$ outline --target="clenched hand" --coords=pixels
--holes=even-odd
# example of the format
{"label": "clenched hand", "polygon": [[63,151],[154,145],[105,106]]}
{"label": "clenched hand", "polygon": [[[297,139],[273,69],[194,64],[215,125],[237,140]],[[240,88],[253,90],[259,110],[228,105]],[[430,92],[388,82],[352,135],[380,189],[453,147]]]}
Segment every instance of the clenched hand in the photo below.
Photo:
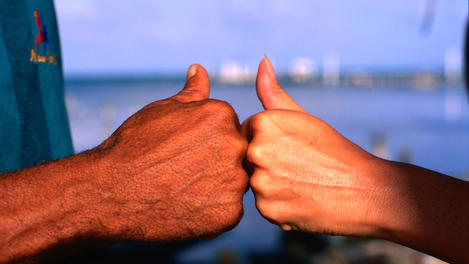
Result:
{"label": "clenched hand", "polygon": [[260,64],[257,79],[257,94],[266,110],[249,118],[243,123],[241,131],[250,142],[246,157],[252,171],[250,183],[256,199],[256,205],[261,214],[270,221],[281,226],[285,230],[299,230],[318,233],[378,237],[396,242],[444,259],[452,263],[468,263],[469,257],[467,249],[469,234],[467,227],[469,220],[469,183],[464,181],[413,165],[384,160],[371,155],[344,137],[323,121],[309,114],[294,102],[277,83],[272,66],[266,57]]}
{"label": "clenched hand", "polygon": [[376,191],[381,185],[368,175],[376,162],[375,158],[342,136],[335,130],[324,122],[309,114],[294,102],[276,82],[272,65],[265,57],[260,63],[256,83],[258,96],[266,110],[249,118],[243,123],[242,132],[250,142],[247,153],[247,160],[253,169],[250,184],[255,195],[257,208],[264,217],[286,230],[291,229],[322,233],[345,234],[361,234],[365,232],[371,232],[369,222],[373,220],[373,212],[369,211],[370,203],[380,200]]}
{"label": "clenched hand", "polygon": [[247,176],[241,165],[248,144],[239,133],[239,122],[234,111],[228,103],[209,99],[209,80],[205,69],[199,65],[193,65],[188,71],[187,82],[183,90],[171,98],[151,103],[124,122],[114,134],[95,150],[101,157],[99,163],[104,172],[95,179],[100,189],[99,218],[103,226],[110,234],[119,238],[154,241],[160,241],[203,237],[217,235],[234,227],[241,218],[243,209],[242,198],[247,186]]}

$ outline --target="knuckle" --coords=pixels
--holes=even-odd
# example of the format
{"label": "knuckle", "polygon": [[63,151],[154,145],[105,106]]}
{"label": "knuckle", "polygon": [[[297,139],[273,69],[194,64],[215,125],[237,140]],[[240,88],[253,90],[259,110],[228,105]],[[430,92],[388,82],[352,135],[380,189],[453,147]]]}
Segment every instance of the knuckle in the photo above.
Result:
{"label": "knuckle", "polygon": [[201,110],[207,121],[211,122],[217,126],[221,126],[226,128],[233,129],[239,126],[239,121],[236,113],[232,106],[226,102],[218,100],[212,99],[206,99],[202,104]]}
{"label": "knuckle", "polygon": [[247,160],[253,163],[255,163],[261,161],[265,158],[266,154],[262,147],[255,145],[249,145],[247,150],[246,155]]}
{"label": "knuckle", "polygon": [[240,221],[244,213],[243,207],[242,205],[242,201],[225,209],[224,214],[224,219],[221,224],[223,230],[226,231],[231,229],[235,227]]}
{"label": "knuckle", "polygon": [[229,142],[231,142],[232,146],[241,153],[243,154],[247,151],[248,147],[248,142],[243,137],[238,134],[237,134],[231,139],[229,139]]}
{"label": "knuckle", "polygon": [[249,180],[248,176],[246,172],[243,168],[239,168],[239,172],[237,176],[237,186],[241,196],[240,199],[242,200],[243,197],[242,197],[248,186],[249,182]]}
{"label": "knuckle", "polygon": [[270,181],[269,176],[264,174],[255,174],[250,178],[249,183],[255,193],[258,194],[265,195],[269,189]]}
{"label": "knuckle", "polygon": [[244,159],[248,145],[247,141],[238,135],[232,135],[231,133],[227,135],[220,139],[220,143],[217,147],[220,149],[219,153],[220,153],[229,160],[235,162],[230,164],[236,165]]}
{"label": "knuckle", "polygon": [[240,220],[241,219],[244,212],[242,204],[242,200],[239,205],[238,203],[237,205],[232,207],[230,214],[231,222],[232,225],[236,225]]}
{"label": "knuckle", "polygon": [[259,129],[265,128],[270,122],[270,120],[269,113],[265,111],[260,113],[259,113],[252,117],[252,121],[251,119],[252,125],[253,127]]}
{"label": "knuckle", "polygon": [[270,204],[261,200],[256,200],[256,207],[261,215],[270,221],[274,222],[274,223],[278,222],[278,212],[273,207],[269,205]]}
{"label": "knuckle", "polygon": [[239,167],[239,168],[232,169],[234,173],[230,176],[230,178],[226,180],[227,184],[226,192],[231,197],[227,199],[234,203],[242,202],[244,194],[247,189],[249,183],[249,179],[247,174],[242,167]]}
{"label": "knuckle", "polygon": [[206,111],[217,114],[222,115],[230,115],[234,116],[235,115],[235,111],[234,110],[230,104],[224,101],[213,99],[207,99],[205,102],[204,107]]}

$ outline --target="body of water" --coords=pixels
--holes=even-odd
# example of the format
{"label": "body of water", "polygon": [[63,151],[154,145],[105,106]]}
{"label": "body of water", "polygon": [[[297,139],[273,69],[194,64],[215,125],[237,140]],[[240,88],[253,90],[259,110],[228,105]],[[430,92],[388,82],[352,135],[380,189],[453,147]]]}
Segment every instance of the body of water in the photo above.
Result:
{"label": "body of water", "polygon": [[[467,96],[463,87],[442,87],[431,90],[421,90],[404,87],[397,89],[382,88],[364,89],[343,87],[331,88],[284,84],[285,90],[306,110],[330,124],[346,137],[367,150],[389,159],[406,161],[460,178],[466,177],[469,171],[469,117]],[[94,147],[105,139],[127,118],[139,109],[150,102],[168,97],[178,92],[184,86],[184,79],[179,80],[131,81],[116,82],[96,81],[71,81],[66,83],[66,98],[75,150],[77,152]],[[224,250],[231,250],[242,257],[253,252],[274,251],[278,249],[280,244],[280,229],[263,219],[256,210],[252,193],[248,192],[245,197],[245,214],[239,226],[214,240],[200,243],[181,252],[177,258],[182,262],[202,261],[210,259]],[[241,121],[251,115],[263,110],[256,96],[254,84],[246,85],[232,85],[212,84],[211,97],[229,102],[237,112]]]}

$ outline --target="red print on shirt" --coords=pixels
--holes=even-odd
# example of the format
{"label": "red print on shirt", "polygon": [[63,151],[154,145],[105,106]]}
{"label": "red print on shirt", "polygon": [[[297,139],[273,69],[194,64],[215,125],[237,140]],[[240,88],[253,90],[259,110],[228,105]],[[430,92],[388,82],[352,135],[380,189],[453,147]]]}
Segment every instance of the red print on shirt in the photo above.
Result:
{"label": "red print on shirt", "polygon": [[38,34],[36,37],[35,45],[37,49],[38,48],[39,44],[43,42],[44,40],[44,34],[42,30],[41,20],[39,12],[36,9],[34,12],[35,22],[38,29]]}

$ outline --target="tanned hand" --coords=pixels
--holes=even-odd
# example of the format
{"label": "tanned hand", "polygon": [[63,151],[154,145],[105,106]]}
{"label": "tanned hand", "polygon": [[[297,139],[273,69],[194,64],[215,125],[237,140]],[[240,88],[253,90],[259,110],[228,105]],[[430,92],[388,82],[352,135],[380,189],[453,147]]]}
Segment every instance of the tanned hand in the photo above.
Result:
{"label": "tanned hand", "polygon": [[107,140],[95,150],[101,157],[103,172],[96,180],[100,189],[101,201],[97,206],[102,214],[98,215],[104,229],[120,238],[136,240],[162,241],[198,238],[217,235],[234,227],[241,218],[243,209],[242,198],[247,186],[247,176],[241,165],[248,144],[239,133],[239,122],[236,114],[229,104],[221,101],[207,99],[209,92],[209,80],[205,69],[199,65],[194,65],[189,69],[187,85],[179,94],[168,99],[151,103],[131,117]]}
{"label": "tanned hand", "polygon": [[209,80],[205,70],[200,64],[189,67],[185,88],[173,97],[149,104],[125,121],[104,143],[89,151],[60,160],[3,175],[0,179],[0,262],[32,258],[56,248],[65,249],[67,245],[88,244],[94,241],[117,241],[122,240],[145,241],[169,241],[213,237],[234,227],[240,220],[243,210],[242,199],[247,187],[248,177],[241,164],[248,144],[239,132],[240,125],[236,114],[229,104],[221,101],[209,99]]}

